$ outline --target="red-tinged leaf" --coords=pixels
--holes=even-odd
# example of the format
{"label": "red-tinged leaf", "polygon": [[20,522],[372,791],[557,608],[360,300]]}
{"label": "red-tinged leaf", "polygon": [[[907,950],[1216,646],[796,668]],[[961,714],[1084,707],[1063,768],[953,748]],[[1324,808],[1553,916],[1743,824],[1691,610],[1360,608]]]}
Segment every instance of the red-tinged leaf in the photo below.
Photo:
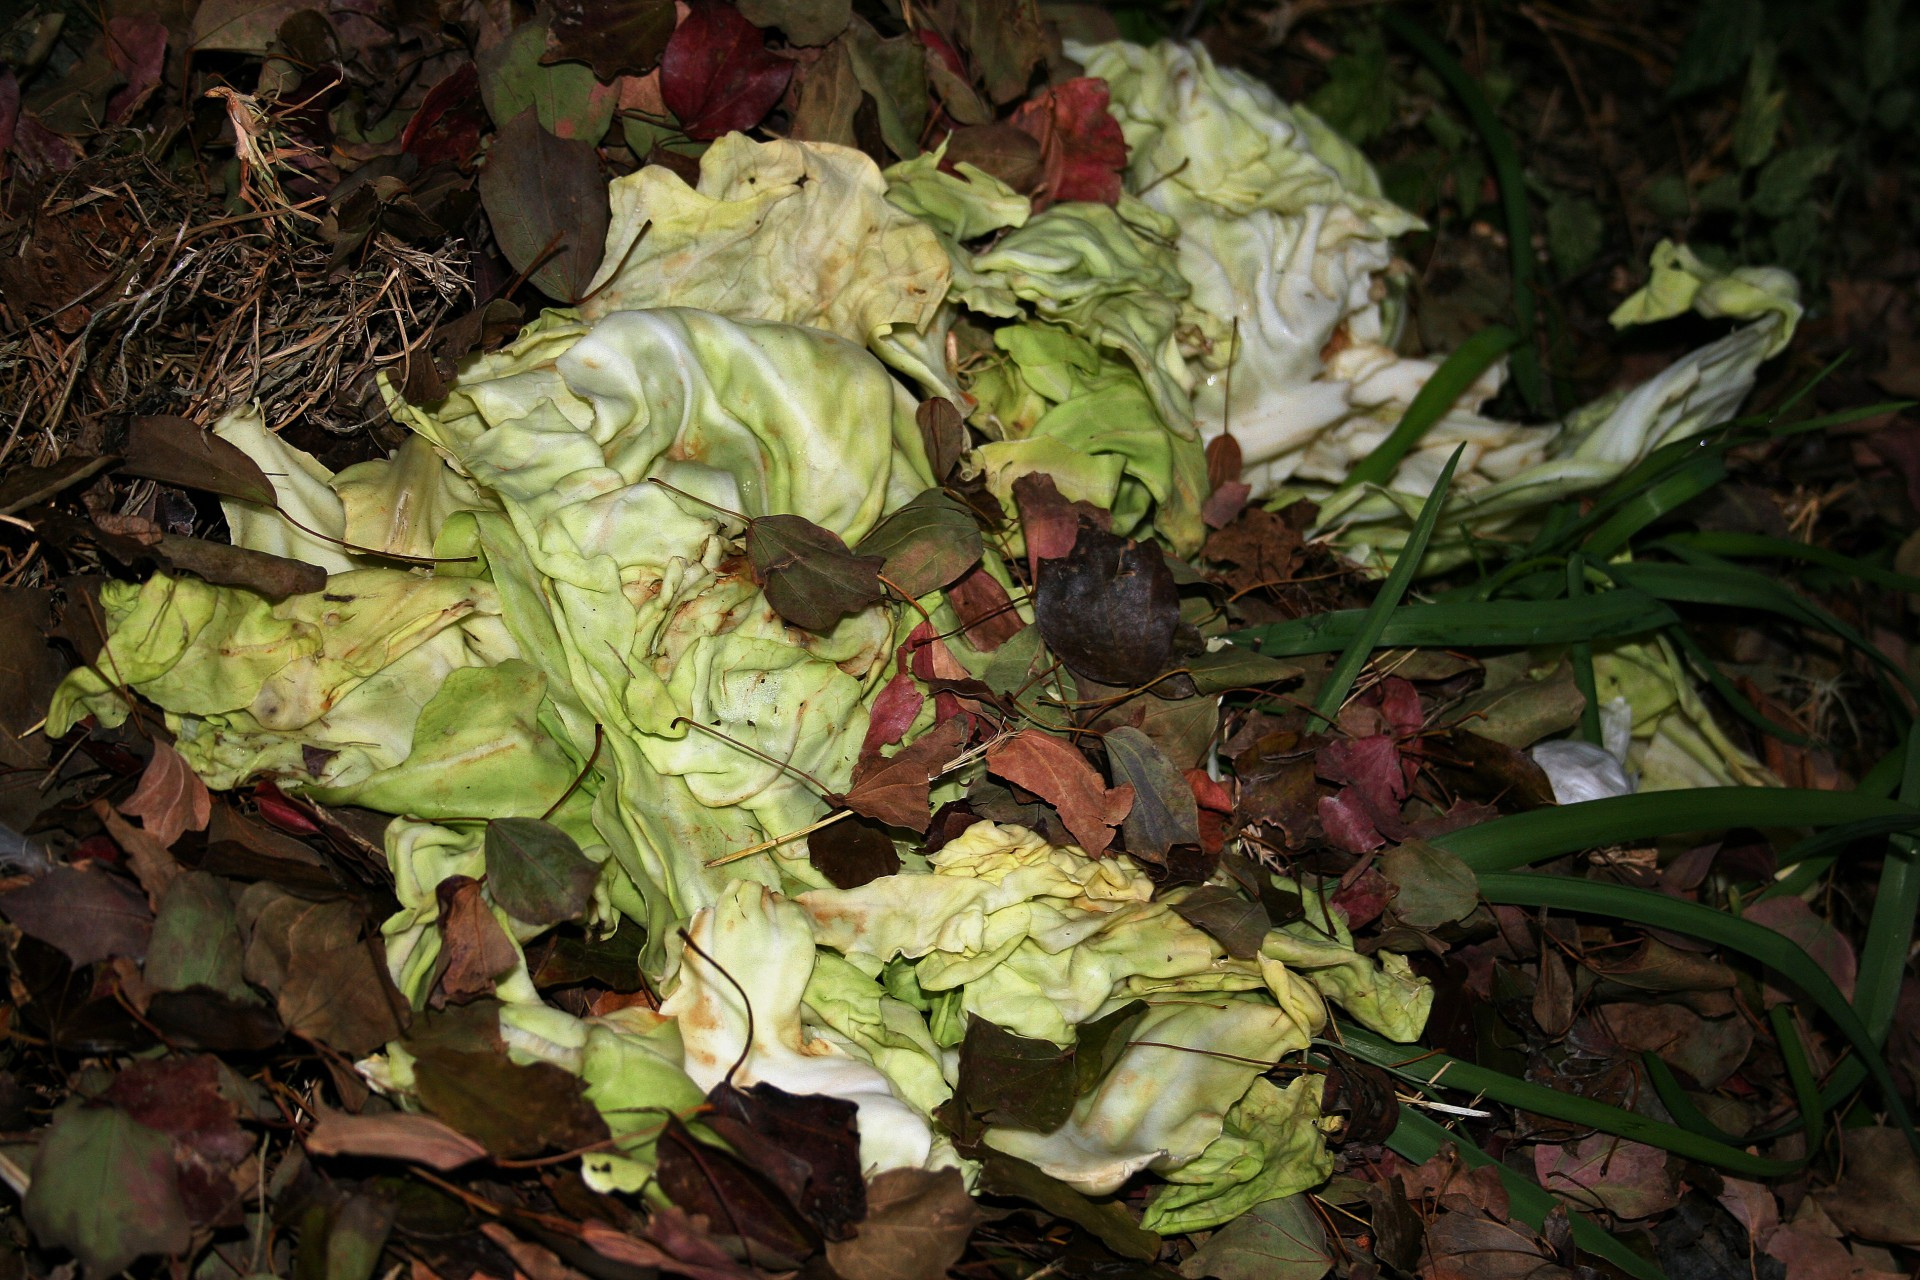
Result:
{"label": "red-tinged leaf", "polygon": [[23,932],[60,949],[77,968],[117,955],[137,960],[145,956],[153,928],[153,916],[142,892],[122,877],[101,869],[56,866],[46,874],[0,895],[0,913]]}
{"label": "red-tinged leaf", "polygon": [[[1852,999],[1858,972],[1858,961],[1852,945],[1845,936],[1801,899],[1790,894],[1758,901],[1742,911],[1743,918],[1762,925],[1796,942],[1813,958],[1848,998]],[[1769,989],[1768,1004],[1783,1002],[1787,996]]]}
{"label": "red-tinged leaf", "polygon": [[1426,715],[1416,687],[1408,680],[1394,675],[1383,681],[1378,689],[1381,711],[1397,735],[1416,735],[1423,729]]}
{"label": "red-tinged leaf", "polygon": [[882,556],[855,554],[838,535],[799,516],[782,514],[750,520],[745,539],[748,558],[773,610],[789,623],[820,634],[831,630],[842,617],[886,598],[886,590],[878,576],[886,562]]}
{"label": "red-tinged leaf", "polygon": [[253,1141],[236,1121],[236,1107],[222,1092],[222,1067],[214,1056],[173,1056],[134,1064],[116,1075],[104,1096],[140,1123],[172,1136],[180,1191],[185,1207],[196,1224],[211,1225],[237,1221],[238,1192],[229,1174],[253,1153]]}
{"label": "red-tinged leaf", "polygon": [[403,152],[415,157],[423,168],[442,161],[466,166],[477,153],[486,118],[479,94],[479,74],[474,63],[465,62],[430,88],[403,130],[401,142]]}
{"label": "red-tinged leaf", "polygon": [[164,72],[168,34],[165,25],[150,13],[114,16],[108,20],[105,41],[108,60],[127,82],[109,96],[106,119],[111,123],[122,123],[137,111],[160,85]]}
{"label": "red-tinged leaf", "polygon": [[1231,431],[1226,431],[1207,442],[1204,452],[1207,465],[1208,485],[1210,490],[1217,489],[1226,484],[1239,481],[1242,473],[1243,453],[1238,441]]}
{"label": "red-tinged leaf", "polygon": [[913,676],[924,682],[959,680],[967,679],[970,674],[953,655],[950,649],[934,632],[930,624],[923,622],[914,627],[902,648]]}
{"label": "red-tinged leaf", "polygon": [[211,817],[211,797],[207,787],[175,749],[165,742],[155,741],[148,764],[134,793],[118,807],[122,814],[140,818],[143,828],[164,846],[171,846],[187,830],[205,830]]}
{"label": "red-tinged leaf", "polygon": [[1318,817],[1329,839],[1336,845],[1351,852],[1362,853],[1380,848],[1385,842],[1369,816],[1366,806],[1353,788],[1346,788],[1336,795],[1320,797],[1317,804]]}
{"label": "red-tinged leaf", "polygon": [[978,565],[946,588],[947,600],[961,620],[969,642],[983,652],[992,652],[1023,630],[1026,624],[1019,616],[1004,588],[989,574],[984,565]]}
{"label": "red-tinged leaf", "polygon": [[980,531],[968,508],[937,488],[925,491],[886,517],[860,543],[857,550],[860,555],[878,555],[884,559],[883,574],[888,584],[915,600],[947,585],[980,561],[983,545]]}
{"label": "red-tinged leaf", "polygon": [[735,1261],[675,1206],[655,1210],[646,1227],[650,1238],[639,1238],[590,1218],[580,1224],[580,1238],[588,1247],[605,1258],[634,1267],[652,1268],[693,1280],[760,1280],[766,1273]]}
{"label": "red-tinged leaf", "polygon": [[1031,792],[1052,805],[1082,850],[1092,857],[1101,857],[1113,840],[1113,829],[1126,817],[1134,802],[1134,789],[1127,784],[1109,788],[1081,753],[1067,742],[1036,729],[1026,729],[997,744],[986,754],[989,771]]}
{"label": "red-tinged leaf", "polygon": [[1666,1151],[1606,1134],[1594,1134],[1569,1147],[1543,1143],[1534,1149],[1536,1176],[1543,1187],[1586,1208],[1600,1210],[1628,1219],[1644,1218],[1674,1207],[1679,1198]]}
{"label": "red-tinged leaf", "polygon": [[550,297],[570,304],[584,295],[601,259],[610,216],[607,190],[595,148],[584,140],[559,138],[542,128],[531,106],[503,125],[496,135],[478,182],[482,201],[503,253],[516,271],[527,272],[533,284]]}
{"label": "red-tinged leaf", "polygon": [[1396,742],[1391,735],[1380,734],[1358,739],[1335,739],[1322,748],[1316,758],[1316,772],[1328,781],[1357,787],[1369,805],[1379,811],[1395,812],[1408,793],[1409,780]]}
{"label": "red-tinged leaf", "polygon": [[76,1099],[58,1108],[50,1125],[40,1133],[22,1213],[39,1244],[69,1249],[93,1276],[114,1276],[141,1255],[182,1253],[192,1240],[191,1226],[181,1196],[169,1137],[135,1121],[117,1108],[89,1106]]}
{"label": "red-tinged leaf", "polygon": [[804,1218],[828,1240],[850,1239],[867,1210],[866,1191],[859,1158],[858,1107],[852,1101],[821,1094],[793,1094],[764,1081],[742,1090],[723,1080],[711,1090],[702,1120],[752,1166],[778,1186]]}
{"label": "red-tinged leaf", "polygon": [[271,782],[262,782],[254,788],[254,798],[262,817],[273,826],[283,831],[299,835],[319,835],[322,829],[307,810],[297,802],[288,798]]}
{"label": "red-tinged leaf", "polygon": [[1035,138],[1041,145],[1044,186],[1035,207],[1057,202],[1080,201],[1116,205],[1122,192],[1121,174],[1127,163],[1127,147],[1118,122],[1109,111],[1110,93],[1106,80],[1083,76],[1041,90],[1020,106],[1008,122]]}
{"label": "red-tinged leaf", "polygon": [[902,670],[891,678],[876,697],[870,710],[869,724],[859,754],[861,761],[877,755],[881,747],[894,744],[902,738],[919,714],[926,700],[911,675]]}
{"label": "red-tinged leaf", "polygon": [[965,739],[965,721],[957,717],[945,721],[891,757],[873,757],[856,764],[851,787],[842,800],[846,807],[888,825],[926,833],[930,820],[930,784],[958,754]]}
{"label": "red-tinged leaf", "polygon": [[1234,807],[1234,795],[1226,784],[1209,776],[1205,770],[1196,768],[1184,771],[1184,776],[1199,808],[1221,814],[1232,814]]}
{"label": "red-tinged leaf", "polygon": [[764,1173],[726,1151],[697,1140],[677,1116],[669,1115],[657,1146],[657,1180],[669,1201],[692,1214],[705,1217],[713,1234],[733,1237],[741,1242],[740,1252],[754,1265],[771,1270],[788,1270],[817,1249],[818,1237],[794,1209],[787,1197]]}
{"label": "red-tinged leaf", "polygon": [[659,63],[676,27],[676,6],[673,0],[554,0],[544,62],[575,61],[590,64],[598,80],[611,83],[622,74],[642,75]]}
{"label": "red-tinged leaf", "polygon": [[1331,906],[1342,912],[1351,930],[1358,930],[1378,919],[1394,896],[1395,886],[1375,867],[1370,865],[1365,868],[1357,878],[1337,890],[1329,900]]}
{"label": "red-tinged leaf", "polygon": [[964,78],[967,74],[967,69],[958,52],[948,40],[936,30],[925,26],[917,26],[913,33],[919,41],[939,58],[943,66],[953,75]]}
{"label": "red-tinged leaf", "polygon": [[410,1161],[443,1172],[485,1157],[486,1148],[440,1121],[425,1115],[397,1112],[361,1115],[322,1109],[317,1125],[304,1137],[305,1148],[314,1155],[346,1155]]}
{"label": "red-tinged leaf", "polygon": [[767,51],[764,34],[722,0],[694,0],[686,19],[675,29],[660,60],[662,97],[689,137],[699,140],[715,139],[728,132],[748,130],[761,122],[783,96],[795,65]]}
{"label": "red-tinged leaf", "polygon": [[951,401],[940,396],[921,403],[916,410],[916,421],[928,458],[936,479],[944,483],[968,448],[969,438],[960,412]]}
{"label": "red-tinged leaf", "polygon": [[1245,507],[1253,489],[1247,484],[1238,480],[1225,482],[1214,488],[1202,508],[1202,519],[1210,529],[1223,529],[1233,522]]}
{"label": "red-tinged leaf", "polygon": [[1013,494],[1021,521],[1031,575],[1037,582],[1039,562],[1068,556],[1073,551],[1083,520],[1103,532],[1111,529],[1111,513],[1084,501],[1070,500],[1061,495],[1051,475],[1036,472],[1021,476],[1013,483]]}

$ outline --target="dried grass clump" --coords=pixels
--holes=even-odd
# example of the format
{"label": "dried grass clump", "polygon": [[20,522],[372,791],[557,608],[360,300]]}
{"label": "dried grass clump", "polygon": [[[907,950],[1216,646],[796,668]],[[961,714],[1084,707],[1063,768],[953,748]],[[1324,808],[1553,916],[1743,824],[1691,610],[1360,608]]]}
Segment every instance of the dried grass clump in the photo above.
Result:
{"label": "dried grass clump", "polygon": [[275,430],[300,420],[341,436],[374,427],[380,417],[375,375],[423,345],[435,324],[471,294],[466,248],[456,240],[425,250],[377,230],[343,258],[323,235],[321,200],[290,202],[275,177],[297,151],[257,145],[274,131],[263,115],[253,149],[242,149],[236,196],[229,198],[204,171],[174,172],[154,161],[166,140],[128,132],[71,169],[30,184],[16,176],[0,194],[0,474],[20,465],[45,466],[64,455],[110,451],[133,414],[167,412],[206,423],[234,404],[257,399]]}

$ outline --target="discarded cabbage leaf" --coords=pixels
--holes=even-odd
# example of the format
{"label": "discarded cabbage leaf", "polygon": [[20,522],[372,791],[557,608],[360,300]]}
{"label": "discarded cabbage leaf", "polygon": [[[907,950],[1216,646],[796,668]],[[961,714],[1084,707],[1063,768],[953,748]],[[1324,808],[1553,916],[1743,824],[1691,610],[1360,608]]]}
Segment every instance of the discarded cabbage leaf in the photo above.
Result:
{"label": "discarded cabbage leaf", "polygon": [[1265,1078],[1256,1079],[1224,1119],[1223,1132],[1191,1163],[1161,1173],[1172,1185],[1161,1190],[1147,1206],[1141,1225],[1163,1235],[1181,1234],[1219,1226],[1258,1204],[1307,1190],[1323,1182],[1333,1171],[1333,1157],[1326,1149],[1320,1126],[1321,1076],[1303,1073],[1283,1088]]}
{"label": "discarded cabbage leaf", "polygon": [[815,326],[865,345],[897,328],[923,331],[944,298],[948,282],[948,257],[929,227],[887,201],[887,183],[872,160],[853,147],[779,140],[761,143],[732,132],[714,142],[701,158],[699,186],[693,189],[668,167],[648,164],[610,185],[613,214],[601,267],[579,312],[592,321],[619,312],[667,306],[696,307],[736,318],[770,320]]}
{"label": "discarded cabbage leaf", "polygon": [[1604,704],[1618,697],[1631,709],[1631,738],[1623,762],[1641,792],[1709,786],[1780,786],[1780,780],[1725,734],[1698,693],[1681,658],[1663,635],[1646,642],[1596,645],[1594,664],[1597,695]]}

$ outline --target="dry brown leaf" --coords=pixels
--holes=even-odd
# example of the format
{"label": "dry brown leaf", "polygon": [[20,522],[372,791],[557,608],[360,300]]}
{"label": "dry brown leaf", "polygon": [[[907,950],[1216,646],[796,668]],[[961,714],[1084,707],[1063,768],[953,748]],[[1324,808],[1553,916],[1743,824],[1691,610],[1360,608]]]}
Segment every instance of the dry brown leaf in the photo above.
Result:
{"label": "dry brown leaf", "polygon": [[127,856],[128,862],[155,910],[166,888],[185,870],[173,857],[167,846],[150,833],[129,823],[101,799],[93,802],[91,807],[110,835]]}
{"label": "dry brown leaf", "polygon": [[118,809],[123,815],[140,818],[143,829],[162,845],[170,848],[187,830],[205,830],[211,817],[211,797],[208,788],[176,750],[169,744],[156,740],[151,755],[135,791]]}
{"label": "dry brown leaf", "polygon": [[989,771],[1041,797],[1055,808],[1074,839],[1089,856],[1098,857],[1112,844],[1114,828],[1126,817],[1134,801],[1134,788],[1126,784],[1110,788],[1079,751],[1063,740],[1032,728],[1013,735],[987,751]]}
{"label": "dry brown leaf", "polygon": [[318,1123],[303,1141],[308,1151],[317,1155],[350,1155],[405,1160],[445,1172],[486,1156],[486,1149],[477,1142],[430,1116],[395,1112],[373,1115],[355,1115],[339,1111],[321,1110]]}

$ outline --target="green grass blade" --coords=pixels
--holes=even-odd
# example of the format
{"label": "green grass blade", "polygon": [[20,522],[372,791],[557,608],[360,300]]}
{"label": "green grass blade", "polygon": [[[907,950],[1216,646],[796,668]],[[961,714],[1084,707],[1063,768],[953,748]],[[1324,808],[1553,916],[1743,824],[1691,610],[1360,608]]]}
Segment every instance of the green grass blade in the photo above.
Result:
{"label": "green grass blade", "polygon": [[1717,665],[1698,644],[1685,626],[1669,627],[1665,634],[1690,661],[1693,668],[1702,676],[1735,713],[1761,731],[1779,740],[1798,746],[1807,745],[1812,739],[1787,729],[1766,716],[1726,678]]}
{"label": "green grass blade", "polygon": [[[1390,613],[1375,643],[1378,647],[1512,648],[1639,635],[1678,623],[1672,609],[1642,592],[1616,589],[1572,600],[1404,605]],[[1343,651],[1360,635],[1371,611],[1343,610],[1244,629],[1227,638],[1254,647],[1268,656],[1285,657]]]}
{"label": "green grass blade", "polygon": [[1491,903],[1591,913],[1654,928],[1686,933],[1740,953],[1782,975],[1811,999],[1842,1033],[1876,1085],[1883,1104],[1918,1151],[1920,1140],[1883,1057],[1858,1015],[1825,972],[1797,945],[1775,931],[1717,910],[1650,890],[1536,873],[1492,873],[1479,876],[1481,895]]}
{"label": "green grass blade", "polygon": [[1818,1087],[1800,1037],[1785,1006],[1777,1006],[1769,1012],[1769,1020],[1777,1040],[1806,1134],[1806,1150],[1810,1156],[1821,1148],[1825,1135],[1825,1112]]}
{"label": "green grass blade", "polygon": [[[1575,684],[1583,699],[1580,723],[1580,736],[1587,742],[1598,745],[1602,743],[1603,737],[1599,709],[1593,647],[1590,640],[1579,640],[1571,646],[1571,663]],[[1576,554],[1569,558],[1566,567],[1566,589],[1568,600],[1578,600],[1586,594],[1586,567],[1584,556]]]}
{"label": "green grass blade", "polygon": [[1504,872],[1579,850],[1680,834],[1742,827],[1769,828],[1822,827],[1879,819],[1895,823],[1899,829],[1920,829],[1920,809],[1899,801],[1845,792],[1775,788],[1723,787],[1644,793],[1526,811],[1442,835],[1432,842],[1458,856],[1477,873]]}
{"label": "green grass blade", "polygon": [[1852,646],[1920,697],[1920,685],[1848,623],[1761,573],[1723,562],[1699,552],[1675,548],[1689,563],[1681,564],[1650,563],[1612,564],[1605,567],[1617,583],[1633,586],[1663,601],[1749,609],[1771,613],[1802,625],[1827,630]]}
{"label": "green grass blade", "polygon": [[1383,23],[1417,52],[1460,100],[1486,147],[1500,192],[1509,245],[1513,314],[1520,344],[1513,352],[1511,367],[1514,379],[1529,408],[1538,414],[1551,411],[1548,394],[1534,341],[1536,312],[1533,231],[1524,175],[1517,150],[1479,86],[1444,46],[1419,24],[1390,7],[1382,9]]}
{"label": "green grass blade", "polygon": [[1831,550],[1787,539],[1747,533],[1708,531],[1672,533],[1652,545],[1691,549],[1721,557],[1792,560],[1823,567],[1896,591],[1920,594],[1920,578],[1895,572]]}
{"label": "green grass blade", "polygon": [[1352,470],[1339,489],[1344,490],[1368,484],[1385,485],[1405,457],[1486,369],[1519,340],[1516,333],[1498,325],[1479,331],[1462,343],[1421,387],[1393,432]]}
{"label": "green grass blade", "polygon": [[1698,497],[1726,478],[1724,461],[1716,454],[1697,459],[1637,493],[1622,504],[1586,537],[1583,546],[1595,560],[1606,560],[1623,548],[1634,535],[1663,516]]}
{"label": "green grass blade", "polygon": [[[1449,1144],[1456,1147],[1462,1162],[1472,1168],[1490,1167],[1496,1170],[1508,1194],[1512,1216],[1538,1231],[1550,1213],[1563,1202],[1516,1171],[1493,1159],[1466,1138],[1447,1129],[1410,1107],[1402,1106],[1396,1130],[1386,1139],[1386,1146],[1416,1165],[1431,1159]],[[1580,1248],[1607,1261],[1635,1280],[1667,1280],[1660,1267],[1627,1248],[1621,1241],[1599,1227],[1583,1211],[1567,1205],[1572,1238]]]}
{"label": "green grass blade", "polygon": [[1378,645],[1389,621],[1410,586],[1450,493],[1450,482],[1465,446],[1461,445],[1449,458],[1426,500],[1411,533],[1378,595],[1364,614],[1355,635],[1341,653],[1314,704],[1314,712],[1331,725],[1359,675]]}
{"label": "green grass blade", "polygon": [[1687,1093],[1669,1066],[1657,1054],[1644,1050],[1641,1054],[1642,1064],[1660,1100],[1677,1124],[1691,1132],[1720,1144],[1739,1148],[1747,1142],[1740,1135],[1729,1134],[1703,1114]]}
{"label": "green grass blade", "polygon": [[1486,1097],[1513,1107],[1654,1146],[1749,1177],[1772,1177],[1794,1172],[1799,1165],[1756,1157],[1736,1147],[1624,1109],[1520,1079],[1452,1057],[1380,1039],[1342,1022],[1339,1041],[1348,1052],[1424,1088],[1444,1087],[1471,1097]]}
{"label": "green grass blade", "polygon": [[[1909,835],[1894,835],[1889,843],[1859,961],[1854,1003],[1875,1044],[1884,1046],[1891,1028],[1920,907],[1920,843]],[[1908,736],[1900,798],[1910,804],[1920,797],[1920,724]]]}

